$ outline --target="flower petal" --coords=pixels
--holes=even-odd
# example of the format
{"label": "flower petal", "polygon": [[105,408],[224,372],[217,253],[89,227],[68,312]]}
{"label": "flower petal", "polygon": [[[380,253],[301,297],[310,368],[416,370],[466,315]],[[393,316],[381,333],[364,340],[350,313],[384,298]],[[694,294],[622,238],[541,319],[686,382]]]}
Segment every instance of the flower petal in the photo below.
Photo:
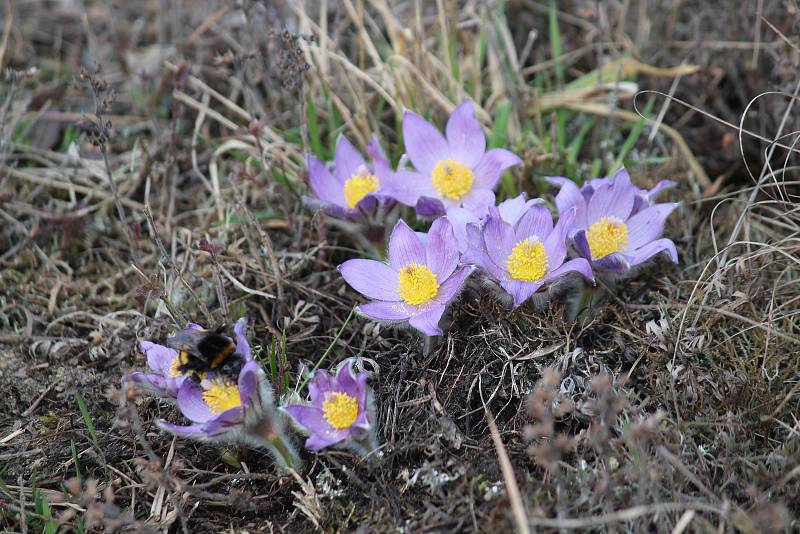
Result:
{"label": "flower petal", "polygon": [[359,152],[342,133],[337,140],[335,151],[335,167],[334,171],[340,184],[344,184],[345,181],[358,173],[360,169],[366,166],[365,160]]}
{"label": "flower petal", "polygon": [[343,189],[343,184],[337,180],[323,163],[313,156],[308,156],[307,163],[310,185],[315,195],[321,200],[340,206],[346,206]]}
{"label": "flower petal", "polygon": [[633,208],[637,189],[631,183],[626,172],[624,175],[617,175],[613,181],[597,188],[589,201],[587,209],[587,225],[591,226],[602,217],[614,217],[624,222],[628,219]]}
{"label": "flower petal", "polygon": [[623,254],[617,253],[613,253],[593,262],[592,265],[595,271],[600,271],[617,274],[623,274],[629,271],[631,266],[629,261]]}
{"label": "flower petal", "polygon": [[333,380],[326,370],[321,369],[314,372],[312,379],[308,383],[309,394],[313,405],[321,409],[322,405],[328,393],[334,390],[335,386],[334,385]]}
{"label": "flower petal", "polygon": [[249,404],[251,397],[258,388],[261,381],[266,381],[266,377],[261,369],[260,365],[254,361],[248,361],[242,368],[238,377],[238,385],[240,397],[242,405]]}
{"label": "flower petal", "polygon": [[545,283],[550,283],[569,272],[577,272],[587,279],[594,283],[594,277],[590,263],[584,258],[575,258],[564,263],[559,267],[548,274],[545,278]]}
{"label": "flower petal", "polygon": [[574,226],[580,229],[584,229],[588,228],[587,221],[587,205],[581,191],[573,181],[567,178],[553,177],[547,178],[551,183],[560,184],[561,188],[555,198],[555,201],[559,214],[562,214],[571,208],[576,208],[576,213],[574,221]]}
{"label": "flower petal", "polygon": [[[361,387],[359,382],[354,374],[353,374],[351,361],[345,361],[336,374],[336,381],[339,387],[339,390],[356,399],[361,410],[365,400],[366,390]],[[370,373],[366,373],[367,377]]]}
{"label": "flower petal", "polygon": [[484,153],[481,159],[476,166],[472,169],[475,176],[475,181],[473,187],[477,187],[481,189],[493,189],[497,183],[503,171],[510,167],[521,164],[522,160],[516,155],[505,149],[495,148]]}
{"label": "flower petal", "polygon": [[203,398],[203,391],[201,387],[190,380],[186,380],[179,389],[177,395],[177,405],[183,415],[190,420],[196,423],[203,423],[213,418],[214,416],[209,407],[205,402]]}
{"label": "flower petal", "polygon": [[644,209],[627,220],[628,240],[629,250],[635,250],[643,246],[657,238],[662,234],[664,225],[667,218],[677,205],[676,203],[663,203],[653,205]]}
{"label": "flower petal", "polygon": [[678,186],[677,182],[670,180],[660,180],[653,188],[646,192],[645,197],[647,204],[652,204],[655,200],[662,192],[666,190]]}
{"label": "flower petal", "polygon": [[314,197],[303,195],[302,200],[303,204],[312,210],[320,210],[332,217],[341,219],[357,217],[360,213],[338,204],[336,204]]}
{"label": "flower petal", "polygon": [[553,230],[553,224],[552,217],[549,211],[546,207],[539,205],[535,205],[530,208],[520,219],[516,227],[515,234],[515,241],[518,242],[530,237],[536,237],[542,242],[548,237]]}
{"label": "flower petal", "polygon": [[318,451],[346,440],[349,434],[345,433],[340,434],[338,433],[327,433],[325,434],[314,434],[307,438],[305,445],[306,448],[312,451]]}
{"label": "flower petal", "polygon": [[433,218],[446,214],[446,209],[444,204],[440,199],[429,196],[420,196],[417,201],[416,208],[417,216],[424,218]]}
{"label": "flower petal", "polygon": [[421,173],[410,171],[392,171],[390,168],[386,169],[376,164],[376,174],[381,184],[380,195],[394,199],[403,204],[412,207],[416,205],[422,192],[427,190],[423,184],[428,181]]}
{"label": "flower petal", "polygon": [[414,328],[428,336],[433,336],[442,335],[442,331],[438,324],[446,307],[442,304],[437,303],[430,306],[426,307],[424,311],[419,312],[409,318],[409,324]]}
{"label": "flower petal", "polygon": [[579,255],[587,259],[587,260],[591,260],[591,253],[586,234],[586,230],[580,230],[575,232],[572,238],[575,248]]}
{"label": "flower petal", "polygon": [[447,141],[437,129],[419,115],[410,111],[405,111],[402,120],[403,139],[405,144],[407,154],[416,169],[428,178],[439,160],[449,159],[449,147]]}
{"label": "flower petal", "polygon": [[234,332],[236,343],[236,353],[242,356],[247,361],[252,361],[253,359],[252,352],[246,336],[247,326],[247,321],[246,317],[242,317],[235,323]]}
{"label": "flower petal", "polygon": [[495,203],[495,195],[493,191],[489,189],[480,189],[473,187],[471,191],[465,195],[461,201],[463,207],[473,212],[476,216],[481,217],[485,216],[489,207],[493,207]]}
{"label": "flower petal", "polygon": [[170,376],[172,371],[172,363],[178,354],[176,350],[148,341],[141,341],[139,345],[141,350],[145,353],[148,367],[155,372],[165,377]]}
{"label": "flower petal", "polygon": [[389,263],[392,268],[398,271],[408,264],[413,263],[425,264],[426,260],[426,253],[425,248],[416,233],[401,219],[395,226],[389,240],[388,251]]}
{"label": "flower petal", "polygon": [[366,259],[352,259],[346,261],[337,268],[347,283],[357,291],[369,298],[385,301],[395,301],[400,300],[397,290],[398,284],[398,272],[382,262]]}
{"label": "flower petal", "polygon": [[305,428],[311,433],[324,433],[333,430],[331,426],[325,419],[322,409],[314,406],[298,404],[296,405],[289,405],[281,407],[281,410],[285,412],[295,420],[299,424]]}
{"label": "flower petal", "polygon": [[500,285],[513,297],[515,307],[518,307],[531,297],[536,291],[544,285],[544,281],[536,282],[529,282],[514,280],[501,281]]}
{"label": "flower petal", "polygon": [[470,266],[463,266],[456,271],[440,286],[439,291],[435,299],[439,303],[443,305],[447,305],[457,296],[466,280],[473,270]]}
{"label": "flower petal", "polygon": [[543,244],[548,256],[548,261],[550,269],[555,269],[563,263],[567,251],[566,239],[570,230],[574,228],[574,221],[577,210],[572,208],[562,213],[554,229],[545,239]]}
{"label": "flower petal", "polygon": [[498,266],[504,266],[516,243],[514,229],[508,224],[504,222],[498,217],[490,216],[485,225],[483,231],[483,238],[485,250],[490,259]]}
{"label": "flower petal", "polygon": [[446,135],[450,150],[450,156],[454,159],[461,162],[470,167],[474,167],[480,160],[486,149],[486,142],[484,134],[479,122],[475,117],[472,100],[466,99],[452,113],[446,125]]}
{"label": "flower petal", "polygon": [[643,246],[634,252],[632,263],[634,265],[638,265],[650,259],[657,254],[666,252],[674,263],[678,262],[677,252],[674,243],[669,239],[663,238],[651,242]]}
{"label": "flower petal", "polygon": [[515,227],[520,219],[528,210],[532,206],[543,203],[543,200],[539,198],[526,200],[526,194],[522,193],[514,198],[506,200],[497,205],[498,212],[502,220]]}
{"label": "flower petal", "polygon": [[[427,241],[425,245],[426,253],[426,264],[436,276],[439,285],[450,276],[458,265],[460,255],[452,224],[447,217],[441,217],[433,222],[428,233]],[[384,300],[398,300],[399,297],[391,299],[381,299]]]}
{"label": "flower petal", "polygon": [[463,253],[467,251],[469,247],[468,229],[468,225],[474,225],[479,222],[480,218],[476,216],[473,212],[465,208],[458,207],[448,210],[446,217],[451,222],[455,239],[458,245],[458,250]]}
{"label": "flower petal", "polygon": [[364,304],[358,305],[358,310],[364,315],[370,318],[380,321],[402,321],[406,320],[414,313],[414,309],[407,305],[401,301],[395,302],[379,301],[375,301]]}
{"label": "flower petal", "polygon": [[157,420],[157,426],[163,430],[178,435],[176,436],[192,439],[208,439],[210,436],[205,432],[203,424],[181,425],[176,425],[164,420]]}

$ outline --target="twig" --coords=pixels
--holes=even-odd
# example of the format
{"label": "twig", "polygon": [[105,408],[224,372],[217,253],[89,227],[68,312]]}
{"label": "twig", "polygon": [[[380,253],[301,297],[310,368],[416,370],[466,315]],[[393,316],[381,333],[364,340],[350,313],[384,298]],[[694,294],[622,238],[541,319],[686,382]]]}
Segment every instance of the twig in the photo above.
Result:
{"label": "twig", "polygon": [[485,410],[485,416],[491,435],[497,454],[512,509],[518,532],[522,534],[530,534],[529,524],[518,485],[513,472],[513,468],[509,459],[493,417],[487,407]]}
{"label": "twig", "polygon": [[675,512],[685,510],[693,510],[714,513],[722,516],[727,515],[724,511],[716,507],[703,503],[696,502],[692,503],[669,502],[646,505],[642,505],[595,516],[580,518],[542,518],[532,517],[528,519],[531,526],[536,526],[565,529],[583,529],[625,521],[629,521],[645,515],[650,515],[668,512]]}

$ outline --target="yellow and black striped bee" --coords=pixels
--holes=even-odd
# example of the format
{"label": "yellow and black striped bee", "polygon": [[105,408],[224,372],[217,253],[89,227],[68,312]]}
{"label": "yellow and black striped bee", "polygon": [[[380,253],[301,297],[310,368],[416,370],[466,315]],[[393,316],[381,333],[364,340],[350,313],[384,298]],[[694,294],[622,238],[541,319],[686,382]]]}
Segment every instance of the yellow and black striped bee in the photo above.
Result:
{"label": "yellow and black striped bee", "polygon": [[179,352],[177,369],[182,373],[186,373],[194,380],[199,381],[204,373],[212,371],[234,377],[238,376],[244,362],[243,357],[236,352],[236,347],[233,341],[223,334],[224,326],[214,330],[183,330],[174,336],[167,339],[167,345]]}

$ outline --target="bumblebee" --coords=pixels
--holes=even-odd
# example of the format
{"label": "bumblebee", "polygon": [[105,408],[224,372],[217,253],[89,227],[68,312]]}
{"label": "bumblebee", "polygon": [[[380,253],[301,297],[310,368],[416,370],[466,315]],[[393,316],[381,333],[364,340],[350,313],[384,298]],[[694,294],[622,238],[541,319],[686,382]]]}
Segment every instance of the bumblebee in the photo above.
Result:
{"label": "bumblebee", "polygon": [[199,381],[204,373],[212,371],[231,376],[238,376],[244,362],[243,357],[236,352],[236,347],[232,340],[223,334],[224,326],[214,330],[183,330],[174,336],[167,339],[167,345],[179,352],[178,359],[178,371],[188,374],[194,381]]}

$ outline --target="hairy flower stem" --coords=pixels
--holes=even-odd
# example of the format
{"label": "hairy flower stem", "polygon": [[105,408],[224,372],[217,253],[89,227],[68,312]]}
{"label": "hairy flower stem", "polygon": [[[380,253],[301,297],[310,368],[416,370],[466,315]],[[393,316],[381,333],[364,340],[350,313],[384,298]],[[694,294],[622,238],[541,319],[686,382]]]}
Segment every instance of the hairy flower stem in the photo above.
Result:
{"label": "hairy flower stem", "polygon": [[294,447],[285,435],[281,432],[276,430],[271,424],[267,423],[255,428],[249,430],[248,435],[249,441],[255,446],[267,449],[274,458],[279,466],[291,470],[299,472],[302,467],[302,462]]}

